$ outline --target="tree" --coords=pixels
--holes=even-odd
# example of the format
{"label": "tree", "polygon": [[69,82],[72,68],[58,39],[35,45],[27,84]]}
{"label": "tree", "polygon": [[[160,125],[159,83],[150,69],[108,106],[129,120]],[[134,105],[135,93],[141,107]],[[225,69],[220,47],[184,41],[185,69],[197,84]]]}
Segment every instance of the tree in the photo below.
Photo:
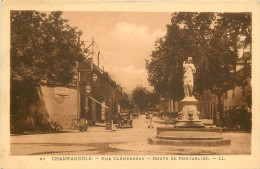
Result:
{"label": "tree", "polygon": [[155,90],[167,98],[171,98],[176,101],[182,99],[184,95],[183,90],[183,72],[182,64],[184,60],[187,60],[187,57],[192,57],[197,71],[195,75],[194,96],[201,94],[204,90],[209,90],[218,96],[219,106],[219,110],[220,112],[222,107],[221,98],[224,92],[234,87],[237,82],[235,76],[235,68],[238,57],[238,48],[245,47],[251,44],[251,15],[248,13],[200,13],[194,12],[190,13],[184,12],[177,12],[172,14],[171,24],[167,26],[167,34],[162,38],[158,39],[155,43],[155,48],[151,55],[150,61],[146,60],[146,67],[148,71],[148,80]]}
{"label": "tree", "polygon": [[119,101],[120,108],[125,109],[130,109],[134,108],[134,105],[131,104],[129,99],[125,98],[124,98],[120,100]]}
{"label": "tree", "polygon": [[[35,128],[36,126],[40,126],[48,120],[48,113],[46,109],[37,108],[41,102],[41,106],[45,105],[41,101],[41,92],[39,87],[41,80],[46,79],[55,81],[59,84],[63,85],[67,84],[71,81],[76,69],[76,60],[82,57],[82,55],[77,42],[78,35],[76,29],[68,25],[67,20],[61,18],[62,12],[52,12],[47,18],[46,14],[35,11],[12,11],[11,14],[11,92],[11,120],[14,124],[19,123],[18,127],[23,128],[27,127],[31,128]],[[22,123],[23,121],[27,122],[29,118],[30,125]],[[33,111],[31,108],[33,104]],[[37,112],[39,111],[46,111],[44,112]]]}
{"label": "tree", "polygon": [[[241,87],[246,91],[245,94],[246,94],[244,100],[249,107],[251,108],[252,102],[252,89],[251,84],[252,62],[252,50],[251,52],[252,46],[252,18],[251,13],[219,13],[220,17],[218,21],[219,24],[222,30],[225,30],[223,34],[223,38],[225,38],[229,40],[230,48],[236,51],[239,49],[243,49],[243,54],[241,59],[244,60],[244,65],[242,69],[237,72],[234,69],[235,73],[235,82],[236,86],[240,86]],[[236,67],[236,62],[232,64]],[[246,51],[248,52],[244,52],[244,50]]]}
{"label": "tree", "polygon": [[[152,86],[154,86],[155,90],[164,96],[164,97],[173,99],[175,101],[182,99],[184,95],[183,90],[183,66],[182,68],[183,61],[187,60],[187,56],[192,57],[197,69],[197,72],[195,76],[195,79],[203,74],[205,76],[206,71],[202,71],[202,67],[204,67],[206,62],[206,57],[207,51],[209,44],[208,40],[212,35],[212,31],[211,26],[212,22],[215,18],[214,13],[191,13],[181,12],[172,14],[171,24],[167,26],[167,34],[162,38],[155,42],[155,49],[152,53],[150,61],[146,61],[146,66],[148,70],[148,80]],[[195,80],[195,92],[197,92],[196,88],[198,80]]]}
{"label": "tree", "polygon": [[244,52],[242,58],[244,62],[244,66],[239,70],[236,73],[236,75],[237,85],[241,87],[244,91],[245,95],[243,101],[251,110],[252,104],[252,88],[251,84],[252,64],[252,55],[251,51],[249,52]]}
{"label": "tree", "polygon": [[132,98],[135,104],[136,105],[137,105],[140,111],[144,111],[147,106],[147,102],[146,97],[147,91],[148,93],[147,89],[141,86],[137,86],[132,92]]}
{"label": "tree", "polygon": [[76,66],[76,62],[81,59],[83,59],[83,54],[82,56],[81,50],[78,43],[78,37],[82,34],[81,31],[77,32],[77,27],[72,27],[68,24],[68,20],[61,18],[62,12],[56,11],[51,13],[45,21],[43,26],[44,26],[45,35],[44,42],[44,51],[47,55],[48,66],[47,73],[48,79],[55,81],[62,85],[70,83],[72,79],[75,74]]}
{"label": "tree", "polygon": [[252,88],[251,84],[252,68],[252,56],[251,52],[252,51],[248,52],[248,55],[243,57],[245,62],[244,65],[243,70],[242,68],[243,76],[239,79],[240,83],[242,78],[242,82],[241,86],[246,92],[245,102],[251,110],[252,106]]}
{"label": "tree", "polygon": [[148,107],[152,108],[156,107],[156,106],[159,102],[160,95],[158,93],[154,92],[149,92],[146,94],[146,98]]}
{"label": "tree", "polygon": [[137,86],[132,92],[132,98],[135,104],[136,105],[137,105],[140,111],[144,111],[148,108],[151,108],[156,106],[157,103],[158,105],[159,99],[159,94],[154,92],[149,92],[146,88],[141,86]]}
{"label": "tree", "polygon": [[[241,79],[237,79],[236,66],[238,59],[238,49],[242,48],[246,48],[251,45],[251,13],[218,13],[218,18],[216,21],[216,25],[213,30],[213,36],[210,40],[210,44],[208,57],[207,57],[209,65],[208,69],[209,75],[207,88],[213,93],[217,95],[218,99],[218,110],[221,114],[223,110],[222,100],[223,93],[233,88],[240,83]],[[249,74],[245,75],[249,77]],[[242,77],[246,79],[248,78]]]}

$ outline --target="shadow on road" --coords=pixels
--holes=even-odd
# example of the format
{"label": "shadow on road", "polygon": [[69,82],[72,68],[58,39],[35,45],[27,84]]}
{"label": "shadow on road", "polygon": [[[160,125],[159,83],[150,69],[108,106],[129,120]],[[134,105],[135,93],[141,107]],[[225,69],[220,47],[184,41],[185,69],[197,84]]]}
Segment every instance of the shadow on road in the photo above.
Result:
{"label": "shadow on road", "polygon": [[[52,151],[40,152],[28,154],[29,155],[51,155],[55,154],[60,153],[63,155],[70,154],[73,152],[85,152],[96,151],[96,154],[104,154],[114,152],[123,152],[123,151],[127,152],[131,150],[123,150],[115,148],[109,147],[109,144],[112,144],[108,142],[104,142],[102,143],[64,143],[19,143],[21,145],[29,145],[46,146],[50,146],[61,147],[61,150],[62,150],[62,146],[68,146],[74,148],[72,147],[76,147],[81,146],[83,148],[80,150],[74,150],[60,151]],[[121,144],[125,142],[123,142],[116,142],[116,144]],[[89,147],[86,149],[84,149],[84,147]],[[14,145],[18,143],[14,143],[13,143]]]}

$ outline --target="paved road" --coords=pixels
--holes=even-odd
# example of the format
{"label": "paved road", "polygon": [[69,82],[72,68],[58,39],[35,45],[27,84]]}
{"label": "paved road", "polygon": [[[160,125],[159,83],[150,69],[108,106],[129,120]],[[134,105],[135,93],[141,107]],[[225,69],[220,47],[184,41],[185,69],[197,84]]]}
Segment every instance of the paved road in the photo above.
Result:
{"label": "paved road", "polygon": [[148,137],[156,137],[156,127],[161,126],[165,126],[168,124],[154,123],[155,128],[151,129],[147,128],[148,124],[148,120],[142,115],[139,119],[134,119],[133,128],[117,129],[114,131],[108,131],[103,127],[92,127],[86,132],[74,132],[62,133],[46,134],[24,135],[15,135],[11,136],[11,155],[199,155],[215,155],[238,154],[250,154],[251,150],[251,133],[223,133],[223,137],[231,140],[231,146],[215,147],[187,147],[169,146],[149,145],[147,142]]}

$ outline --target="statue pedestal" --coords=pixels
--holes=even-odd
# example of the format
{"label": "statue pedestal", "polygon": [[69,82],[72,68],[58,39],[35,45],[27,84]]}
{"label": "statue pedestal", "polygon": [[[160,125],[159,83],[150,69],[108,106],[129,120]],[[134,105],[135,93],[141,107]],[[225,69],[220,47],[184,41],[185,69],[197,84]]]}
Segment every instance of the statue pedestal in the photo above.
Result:
{"label": "statue pedestal", "polygon": [[195,97],[185,97],[184,99],[180,101],[180,106],[182,107],[182,111],[180,113],[179,111],[177,123],[174,127],[177,128],[205,128],[205,127],[202,123],[200,119],[200,112],[197,110],[198,100],[195,99]]}
{"label": "statue pedestal", "polygon": [[148,144],[154,144],[178,146],[222,146],[231,144],[231,140],[223,139],[222,134],[222,128],[214,127],[216,128],[206,128],[202,123],[200,119],[200,113],[197,109],[198,101],[193,97],[186,97],[180,102],[182,109],[178,116],[177,124],[173,127],[157,127],[157,133],[156,138],[148,138]]}

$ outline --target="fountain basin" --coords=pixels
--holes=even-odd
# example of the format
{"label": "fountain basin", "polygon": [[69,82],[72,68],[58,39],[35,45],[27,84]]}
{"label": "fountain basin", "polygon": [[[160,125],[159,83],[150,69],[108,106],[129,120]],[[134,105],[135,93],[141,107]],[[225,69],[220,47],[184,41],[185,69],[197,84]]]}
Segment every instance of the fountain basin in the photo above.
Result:
{"label": "fountain basin", "polygon": [[157,134],[156,138],[170,139],[175,140],[218,140],[223,139],[222,134],[222,128],[184,128],[166,127],[158,127],[157,130]]}
{"label": "fountain basin", "polygon": [[157,133],[156,138],[148,138],[148,143],[151,144],[167,145],[178,146],[220,146],[231,145],[231,140],[227,139],[223,139],[222,132],[222,128],[217,127],[215,128],[185,128],[165,127],[158,127],[157,129]]}
{"label": "fountain basin", "polygon": [[164,139],[152,138],[148,138],[148,143],[154,145],[162,145],[179,146],[192,146],[205,147],[209,147],[226,146],[230,146],[231,144],[231,140],[226,139],[220,140],[174,140]]}

